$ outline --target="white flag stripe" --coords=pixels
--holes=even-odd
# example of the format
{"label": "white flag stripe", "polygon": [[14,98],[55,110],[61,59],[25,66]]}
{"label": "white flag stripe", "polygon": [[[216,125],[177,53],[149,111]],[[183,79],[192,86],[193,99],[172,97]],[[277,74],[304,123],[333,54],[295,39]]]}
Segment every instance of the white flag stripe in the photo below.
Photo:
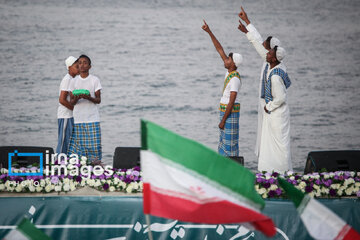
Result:
{"label": "white flag stripe", "polygon": [[[233,193],[233,195],[227,194],[222,186],[216,186],[217,184],[206,178],[206,179],[198,174],[188,169],[181,169],[171,166],[165,163],[171,163],[175,165],[172,161],[162,157],[154,152],[141,150],[141,165],[143,173],[143,183],[151,183],[151,186],[155,187],[156,191],[165,194],[172,195],[173,192],[178,192],[177,196],[191,200],[195,200],[203,202],[226,200],[235,204],[258,212],[259,210],[255,208],[251,205],[247,204],[248,200],[238,194]],[[162,189],[162,192],[159,190]]]}
{"label": "white flag stripe", "polygon": [[311,229],[309,232],[311,236],[318,240],[322,239],[326,240],[331,239],[335,239],[342,229],[346,224],[345,222],[334,213],[328,209],[316,200],[311,198],[300,217],[308,230]]}
{"label": "white flag stripe", "polygon": [[16,230],[18,229],[13,229],[15,230],[10,231],[4,238],[3,240],[28,240],[29,238],[20,231]]}

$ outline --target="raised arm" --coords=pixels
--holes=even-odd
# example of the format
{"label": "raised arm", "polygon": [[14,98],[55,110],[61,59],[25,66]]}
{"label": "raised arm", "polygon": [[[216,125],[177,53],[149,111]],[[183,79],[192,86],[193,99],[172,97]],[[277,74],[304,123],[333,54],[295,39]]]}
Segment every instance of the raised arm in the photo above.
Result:
{"label": "raised arm", "polygon": [[238,28],[241,32],[245,33],[249,41],[251,42],[258,53],[265,62],[266,59],[266,55],[268,51],[265,48],[259,40],[249,31],[247,29],[242,23],[239,19],[239,24]]}
{"label": "raised arm", "polygon": [[204,25],[202,27],[203,30],[208,33],[211,38],[212,41],[217,51],[220,55],[223,61],[226,62],[224,61],[228,58],[227,57],[223,49],[223,48],[220,43],[216,38],[205,21],[206,20],[202,20],[204,21]]}
{"label": "raised arm", "polygon": [[238,15],[240,18],[241,19],[248,25],[252,23],[250,21],[249,19],[246,12],[245,11],[241,5],[241,11]]}
{"label": "raised arm", "polygon": [[263,40],[260,34],[253,24],[250,21],[247,14],[241,5],[241,11],[238,15],[242,21],[243,20],[246,24],[246,28],[248,32],[249,31],[254,37],[255,38],[261,43],[263,43]]}

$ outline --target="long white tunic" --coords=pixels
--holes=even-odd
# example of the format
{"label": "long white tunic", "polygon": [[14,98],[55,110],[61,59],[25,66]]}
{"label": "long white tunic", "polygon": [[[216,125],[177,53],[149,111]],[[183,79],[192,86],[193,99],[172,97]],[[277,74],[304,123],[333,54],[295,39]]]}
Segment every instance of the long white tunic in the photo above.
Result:
{"label": "long white tunic", "polygon": [[[257,134],[255,150],[255,154],[258,158],[259,157],[260,149],[261,137],[263,120],[263,116],[264,112],[263,110],[265,105],[265,101],[261,96],[262,80],[263,76],[263,72],[267,63],[268,62],[264,61],[260,74],[259,88],[259,92],[258,113],[258,123]],[[249,32],[248,36],[249,35],[251,34],[251,40],[249,41],[258,41],[261,45],[263,42],[263,40],[260,34],[255,27],[251,24],[250,24],[246,27]],[[262,55],[259,52],[260,56]]]}
{"label": "long white tunic", "polygon": [[[271,78],[271,92],[273,100],[267,103],[266,108],[272,113],[268,114],[264,111],[265,100],[261,99],[259,103],[259,121],[261,116],[262,120],[258,140],[258,170],[272,172],[272,171],[281,172],[292,170],[290,147],[290,115],[287,103],[286,88],[281,77],[277,75],[273,75]],[[259,41],[253,36],[251,32],[247,32],[247,36],[249,40],[253,45],[261,57],[266,60],[267,51]],[[274,68],[282,68],[286,73],[286,66],[281,63],[272,69],[269,69],[267,75],[267,80],[269,75]],[[261,88],[261,81],[260,83],[260,90]]]}

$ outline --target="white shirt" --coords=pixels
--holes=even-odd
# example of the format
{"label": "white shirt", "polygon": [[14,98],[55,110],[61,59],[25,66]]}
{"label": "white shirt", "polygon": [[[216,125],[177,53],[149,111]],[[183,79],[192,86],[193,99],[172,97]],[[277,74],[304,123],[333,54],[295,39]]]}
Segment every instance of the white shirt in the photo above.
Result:
{"label": "white shirt", "polygon": [[[59,102],[57,114],[57,118],[69,118],[73,117],[73,111],[69,109],[63,105]],[[66,74],[62,80],[59,89],[59,95],[60,97],[61,91],[68,91],[70,82],[72,82],[73,78],[70,74]],[[70,97],[68,94],[67,99],[69,101],[70,101]]]}
{"label": "white shirt", "polygon": [[[237,77],[233,77],[229,82],[226,87],[221,98],[220,103],[224,104],[228,104],[230,100],[230,94],[231,92],[235,92],[239,93],[241,86],[241,80]],[[237,94],[235,101],[235,103],[240,103],[239,96],[239,94]],[[228,75],[230,73],[226,72],[225,76],[225,80]]]}
{"label": "white shirt", "polygon": [[[79,99],[73,110],[74,123],[81,123],[100,122],[99,105],[92,102],[86,99]],[[75,77],[71,82],[69,86],[69,91],[72,91],[76,89],[85,89],[89,91],[91,97],[95,97],[95,92],[102,89],[99,78],[93,75],[89,74],[89,77],[83,78],[80,76]]]}

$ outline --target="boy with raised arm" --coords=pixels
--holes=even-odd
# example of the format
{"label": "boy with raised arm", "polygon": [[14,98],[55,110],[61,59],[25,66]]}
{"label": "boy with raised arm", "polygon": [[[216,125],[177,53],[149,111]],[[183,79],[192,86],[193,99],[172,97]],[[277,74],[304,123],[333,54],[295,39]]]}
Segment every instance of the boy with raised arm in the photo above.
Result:
{"label": "boy with raised arm", "polygon": [[227,70],[224,83],[222,95],[220,102],[220,124],[219,122],[220,136],[218,150],[219,154],[231,157],[238,156],[239,154],[238,139],[239,141],[239,127],[240,107],[240,103],[238,93],[240,90],[241,84],[241,80],[240,75],[237,70],[238,67],[242,61],[242,56],[238,53],[231,53],[227,56],[224,51],[221,45],[214,35],[205,21],[202,27],[203,30],[208,33],[217,51],[224,62],[224,66]]}

